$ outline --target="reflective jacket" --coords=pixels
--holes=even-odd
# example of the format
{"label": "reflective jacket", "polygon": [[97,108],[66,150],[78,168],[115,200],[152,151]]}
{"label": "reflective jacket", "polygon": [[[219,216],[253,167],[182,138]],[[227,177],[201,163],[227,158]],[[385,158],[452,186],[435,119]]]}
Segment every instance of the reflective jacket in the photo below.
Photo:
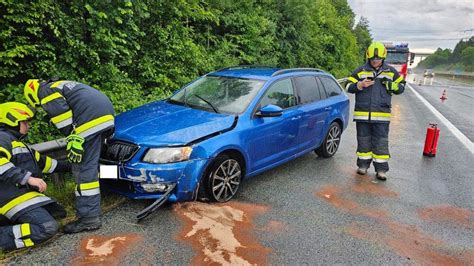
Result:
{"label": "reflective jacket", "polygon": [[[389,123],[391,115],[391,93],[388,92],[386,86],[381,82],[390,81],[400,84],[397,91],[393,91],[394,94],[400,94],[404,92],[405,81],[394,68],[383,63],[381,67],[377,70],[372,67],[368,61],[366,64],[356,69],[348,79],[349,83],[348,92],[356,94],[356,99],[354,113],[354,121],[376,123]],[[366,78],[373,78],[375,83],[371,86],[358,91],[357,86],[357,82]]]}
{"label": "reflective jacket", "polygon": [[96,134],[114,128],[114,110],[111,102],[107,96],[95,89],[87,85],[72,81],[65,81],[63,80],[42,84],[38,93],[39,100],[42,107],[48,114],[52,123],[66,136],[73,133],[80,135],[86,139]]}
{"label": "reflective jacket", "polygon": [[55,202],[54,200],[28,186],[27,181],[30,176],[41,178],[45,173],[64,172],[71,168],[67,163],[50,158],[50,157],[41,155],[36,151],[30,148],[19,140],[20,133],[6,128],[0,127],[0,216],[3,216],[13,221],[24,212],[34,208],[47,205]]}

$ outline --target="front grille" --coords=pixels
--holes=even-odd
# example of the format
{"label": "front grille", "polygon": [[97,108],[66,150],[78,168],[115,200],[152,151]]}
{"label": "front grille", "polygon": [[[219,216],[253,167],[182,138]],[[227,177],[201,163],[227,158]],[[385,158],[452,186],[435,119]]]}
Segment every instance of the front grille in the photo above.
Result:
{"label": "front grille", "polygon": [[120,141],[112,141],[112,142],[104,144],[101,154],[101,160],[103,161],[112,162],[116,163],[125,162],[131,159],[135,155],[139,148],[138,145],[133,144]]}

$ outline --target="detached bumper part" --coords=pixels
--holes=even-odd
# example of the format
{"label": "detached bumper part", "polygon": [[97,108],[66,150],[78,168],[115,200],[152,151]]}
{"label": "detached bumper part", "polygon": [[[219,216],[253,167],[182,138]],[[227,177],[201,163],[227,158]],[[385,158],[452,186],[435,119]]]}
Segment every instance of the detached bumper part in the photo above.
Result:
{"label": "detached bumper part", "polygon": [[167,201],[175,187],[177,187],[176,186],[175,182],[174,184],[170,184],[167,188],[166,192],[162,195],[162,197],[158,199],[153,203],[144,209],[139,213],[136,215],[137,219],[137,222],[139,222],[148,216],[156,210],[164,203]]}

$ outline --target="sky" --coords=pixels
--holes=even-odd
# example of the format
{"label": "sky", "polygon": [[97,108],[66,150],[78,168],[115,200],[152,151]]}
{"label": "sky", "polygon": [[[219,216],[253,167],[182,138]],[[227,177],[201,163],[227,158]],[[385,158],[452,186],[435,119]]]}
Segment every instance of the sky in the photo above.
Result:
{"label": "sky", "polygon": [[431,52],[435,50],[439,47],[453,49],[461,38],[467,38],[474,35],[474,0],[366,0],[348,0],[349,4],[356,15],[356,23],[361,16],[368,19],[372,37],[377,41],[390,41],[396,43],[404,42],[408,43],[411,50],[421,52]]}

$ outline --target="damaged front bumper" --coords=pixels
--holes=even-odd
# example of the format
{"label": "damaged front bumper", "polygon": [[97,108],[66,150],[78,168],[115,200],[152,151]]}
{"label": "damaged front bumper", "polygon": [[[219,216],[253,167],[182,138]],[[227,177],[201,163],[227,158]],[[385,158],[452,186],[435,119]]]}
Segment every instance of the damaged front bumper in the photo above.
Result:
{"label": "damaged front bumper", "polygon": [[202,159],[196,159],[182,162],[166,164],[153,164],[140,162],[138,163],[118,165],[118,175],[117,179],[101,179],[101,186],[109,190],[133,199],[160,199],[169,191],[169,195],[166,201],[174,202],[191,200],[195,198],[199,181],[204,170],[207,165],[208,160]]}

